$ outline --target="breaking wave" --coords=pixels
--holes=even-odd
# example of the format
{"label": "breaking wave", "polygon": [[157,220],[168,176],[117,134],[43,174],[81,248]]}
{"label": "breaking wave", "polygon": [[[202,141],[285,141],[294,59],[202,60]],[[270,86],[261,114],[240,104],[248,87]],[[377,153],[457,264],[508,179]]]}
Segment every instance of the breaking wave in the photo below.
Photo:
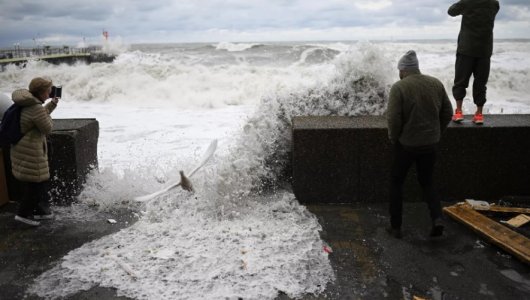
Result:
{"label": "breaking wave", "polygon": [[117,294],[139,299],[214,299],[219,298],[274,299],[282,292],[294,298],[307,294],[320,294],[334,277],[327,254],[322,250],[325,244],[319,237],[321,227],[317,219],[288,192],[269,188],[276,185],[288,164],[289,132],[291,117],[298,115],[345,115],[380,114],[384,108],[389,79],[385,68],[386,60],[377,49],[368,45],[355,54],[346,55],[336,61],[336,75],[328,81],[300,90],[280,90],[264,96],[254,115],[248,119],[243,130],[224,156],[216,156],[215,161],[205,167],[200,178],[194,180],[198,193],[191,195],[177,189],[143,205],[133,204],[130,199],[145,189],[163,186],[176,170],[168,168],[149,178],[143,175],[151,171],[146,167],[128,171],[120,179],[109,169],[91,177],[80,198],[84,203],[109,208],[125,205],[142,213],[140,220],[130,227],[71,251],[57,266],[41,275],[29,291],[43,297],[51,298],[62,297],[97,286],[117,288]]}
{"label": "breaking wave", "polygon": [[285,90],[269,94],[263,98],[255,114],[249,119],[231,152],[229,159],[222,160],[228,165],[221,167],[219,184],[224,186],[223,190],[229,191],[232,200],[239,198],[243,199],[252,191],[261,191],[283,185],[282,183],[289,180],[288,175],[290,167],[289,152],[291,148],[291,121],[294,116],[316,115],[321,116],[335,115],[340,116],[379,115],[383,113],[386,106],[387,94],[390,86],[392,70],[388,70],[389,63],[384,54],[368,44],[359,48],[358,52],[346,54],[336,60],[336,75],[327,82],[302,90]]}
{"label": "breaking wave", "polygon": [[263,46],[263,44],[255,43],[236,43],[224,42],[220,42],[216,47],[217,50],[225,50],[230,52],[234,52],[245,51],[245,50],[259,47]]}
{"label": "breaking wave", "polygon": [[[197,191],[194,195],[177,189],[144,204],[132,202],[133,197],[158,190],[174,180],[178,170],[175,165],[187,166],[200,152],[190,155],[177,163],[162,164],[157,158],[142,161],[143,165],[117,172],[109,168],[93,172],[79,198],[80,204],[93,206],[102,210],[125,207],[137,212],[141,218],[132,226],[73,250],[53,268],[39,276],[28,292],[47,298],[61,298],[96,286],[116,288],[117,295],[140,299],[216,299],[221,298],[276,299],[281,292],[292,298],[322,293],[335,276],[319,235],[322,229],[315,216],[299,203],[291,193],[281,187],[289,183],[289,164],[292,117],[307,115],[380,115],[384,110],[389,87],[396,78],[395,57],[377,45],[364,44],[338,53],[313,47],[307,48],[305,59],[298,54],[289,68],[274,68],[244,64],[196,65],[180,58],[142,52],[123,54],[115,64],[89,67],[79,66],[81,72],[71,75],[56,71],[57,75],[72,83],[78,83],[75,89],[82,99],[98,99],[104,94],[111,103],[130,98],[135,92],[146,97],[144,89],[153,96],[147,99],[171,98],[173,102],[185,103],[187,85],[182,94],[175,96],[175,85],[183,81],[178,79],[192,75],[192,90],[201,92],[200,96],[226,92],[225,87],[235,81],[230,91],[245,89],[242,99],[227,101],[217,95],[211,106],[257,103],[257,108],[238,131],[225,152],[217,155],[192,179]],[[298,64],[310,58],[312,53],[328,53],[332,63],[325,66]],[[98,90],[98,84],[106,84],[99,76],[109,79],[107,73],[116,73],[119,82]],[[434,65],[429,73],[445,72],[449,67]],[[208,84],[211,74],[216,74],[216,87]],[[119,83],[129,77],[129,89]],[[81,85],[82,71],[90,72]],[[261,85],[252,85],[252,80],[261,81]],[[228,81],[219,81],[225,75]],[[92,91],[97,95],[83,94]],[[211,92],[202,94],[209,87]]]}

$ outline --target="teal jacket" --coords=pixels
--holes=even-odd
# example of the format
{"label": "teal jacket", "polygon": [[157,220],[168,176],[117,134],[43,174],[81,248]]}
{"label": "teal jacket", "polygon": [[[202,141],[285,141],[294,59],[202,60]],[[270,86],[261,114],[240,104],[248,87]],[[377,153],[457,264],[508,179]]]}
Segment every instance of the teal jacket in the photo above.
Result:
{"label": "teal jacket", "polygon": [[442,132],[447,128],[452,116],[452,106],[444,87],[442,83],[436,78],[422,74],[418,73],[409,75],[397,82],[391,87],[386,115],[388,126],[388,132],[389,138],[394,145],[399,141],[402,145],[412,147],[430,145],[438,143]]}
{"label": "teal jacket", "polygon": [[461,28],[458,38],[458,42],[457,53],[463,54],[468,56],[477,57],[491,57],[493,50],[493,35],[494,21],[500,7],[498,0],[460,0],[448,9],[448,14],[454,17],[462,14]]}

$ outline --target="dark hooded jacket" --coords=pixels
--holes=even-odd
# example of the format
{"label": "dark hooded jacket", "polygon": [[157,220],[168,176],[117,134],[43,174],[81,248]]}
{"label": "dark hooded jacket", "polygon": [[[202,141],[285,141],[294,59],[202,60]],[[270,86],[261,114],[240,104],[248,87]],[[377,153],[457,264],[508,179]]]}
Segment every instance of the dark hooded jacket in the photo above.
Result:
{"label": "dark hooded jacket", "polygon": [[461,28],[458,38],[458,44],[457,53],[474,57],[491,57],[493,50],[493,31],[495,18],[500,6],[498,0],[461,0],[449,7],[448,14],[454,17],[462,14]]}

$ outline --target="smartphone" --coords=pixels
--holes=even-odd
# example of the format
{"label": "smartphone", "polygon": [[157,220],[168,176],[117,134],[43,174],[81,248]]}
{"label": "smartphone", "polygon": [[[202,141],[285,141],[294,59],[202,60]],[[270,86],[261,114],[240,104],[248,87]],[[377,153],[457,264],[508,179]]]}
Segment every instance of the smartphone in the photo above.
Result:
{"label": "smartphone", "polygon": [[62,86],[52,86],[52,89],[49,95],[49,98],[61,98],[62,94]]}

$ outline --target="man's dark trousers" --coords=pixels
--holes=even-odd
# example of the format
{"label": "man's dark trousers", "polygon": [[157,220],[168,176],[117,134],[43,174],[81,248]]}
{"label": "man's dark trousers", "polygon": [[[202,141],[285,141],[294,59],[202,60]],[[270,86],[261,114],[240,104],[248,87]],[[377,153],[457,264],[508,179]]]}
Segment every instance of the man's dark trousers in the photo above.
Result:
{"label": "man's dark trousers", "polygon": [[403,186],[410,166],[415,162],[416,166],[418,180],[422,190],[422,198],[428,205],[430,211],[431,219],[434,220],[441,217],[442,213],[440,201],[436,196],[433,179],[433,174],[436,157],[437,149],[436,145],[431,145],[416,147],[407,147],[397,143],[394,146],[394,153],[393,164],[391,173],[390,206],[391,226],[396,229],[401,228],[402,222]]}
{"label": "man's dark trousers", "polygon": [[475,105],[481,107],[486,103],[486,93],[490,70],[490,57],[473,57],[457,53],[457,56],[455,66],[455,74],[454,85],[452,89],[453,95],[456,100],[463,100],[466,95],[466,88],[468,87],[471,75],[474,77],[473,86],[473,98]]}

